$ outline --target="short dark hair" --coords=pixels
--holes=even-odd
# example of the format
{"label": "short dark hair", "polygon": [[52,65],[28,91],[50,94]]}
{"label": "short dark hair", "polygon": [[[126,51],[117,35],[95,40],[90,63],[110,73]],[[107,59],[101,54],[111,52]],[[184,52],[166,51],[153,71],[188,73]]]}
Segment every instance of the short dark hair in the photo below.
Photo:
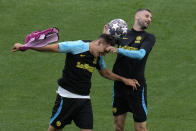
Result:
{"label": "short dark hair", "polygon": [[100,39],[104,39],[105,42],[110,45],[113,46],[115,45],[116,41],[114,36],[107,34],[102,34],[97,38]]}
{"label": "short dark hair", "polygon": [[143,9],[141,8],[137,10],[136,13],[140,12],[141,11],[147,11],[151,13],[151,10],[146,8]]}

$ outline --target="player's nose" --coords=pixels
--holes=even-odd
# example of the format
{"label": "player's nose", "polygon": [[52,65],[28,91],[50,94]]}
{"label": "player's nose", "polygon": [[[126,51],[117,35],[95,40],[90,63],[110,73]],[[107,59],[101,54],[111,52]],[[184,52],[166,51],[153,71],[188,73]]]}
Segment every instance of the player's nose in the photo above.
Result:
{"label": "player's nose", "polygon": [[150,18],[149,16],[148,21],[151,22],[152,20],[151,16]]}

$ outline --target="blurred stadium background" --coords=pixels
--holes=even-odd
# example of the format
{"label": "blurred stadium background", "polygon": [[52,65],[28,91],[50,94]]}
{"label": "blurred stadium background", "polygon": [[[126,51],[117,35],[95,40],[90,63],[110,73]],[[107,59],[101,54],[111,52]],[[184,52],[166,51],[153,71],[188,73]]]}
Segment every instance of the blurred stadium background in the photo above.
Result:
{"label": "blurred stadium background", "polygon": [[[150,28],[146,30],[156,35],[157,40],[149,58],[146,69],[146,75],[148,86],[148,125],[149,131],[196,131],[196,87],[195,76],[196,72],[195,67],[196,60],[195,56],[196,42],[196,18],[195,16],[196,0],[149,0],[145,1],[141,0],[132,1],[128,0],[58,0],[0,0],[0,131],[42,131],[47,130],[53,104],[56,96],[55,92],[57,88],[56,80],[60,77],[64,64],[65,54],[40,53],[32,51],[13,53],[9,52],[15,42],[24,42],[25,35],[33,31],[57,26],[60,30],[60,41],[84,39],[95,39],[102,31],[103,26],[112,19],[119,18],[126,20],[131,28],[133,21],[134,12],[140,8],[148,8],[152,11],[153,19]],[[112,102],[112,82],[103,78],[95,71],[92,81],[91,99],[92,99],[94,115],[94,131],[113,131]],[[107,63],[107,67],[111,70],[116,56],[115,54],[110,54],[104,58]],[[133,130],[132,114],[128,114],[127,125],[125,131],[129,131]],[[72,125],[67,126],[65,130],[72,131],[78,130],[73,123]]]}

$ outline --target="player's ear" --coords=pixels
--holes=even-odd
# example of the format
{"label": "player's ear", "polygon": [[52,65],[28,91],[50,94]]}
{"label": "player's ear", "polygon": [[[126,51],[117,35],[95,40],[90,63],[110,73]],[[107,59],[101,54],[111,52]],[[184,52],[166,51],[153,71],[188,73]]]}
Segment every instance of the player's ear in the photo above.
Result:
{"label": "player's ear", "polygon": [[135,20],[138,20],[139,18],[139,14],[140,16],[139,12],[135,14]]}
{"label": "player's ear", "polygon": [[136,14],[135,19],[136,20],[138,20],[138,16]]}
{"label": "player's ear", "polygon": [[104,27],[103,32],[103,34],[109,34],[108,29],[108,25],[107,23]]}

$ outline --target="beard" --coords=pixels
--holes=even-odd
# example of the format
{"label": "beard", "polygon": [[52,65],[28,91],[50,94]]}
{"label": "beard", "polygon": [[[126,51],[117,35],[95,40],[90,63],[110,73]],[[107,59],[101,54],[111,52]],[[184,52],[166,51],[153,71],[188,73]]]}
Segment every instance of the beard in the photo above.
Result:
{"label": "beard", "polygon": [[143,21],[139,19],[138,22],[138,24],[142,30],[144,30],[148,28],[148,24],[146,27],[145,22],[146,21]]}
{"label": "beard", "polygon": [[141,29],[145,30],[145,29],[149,28],[145,26],[141,26]]}

